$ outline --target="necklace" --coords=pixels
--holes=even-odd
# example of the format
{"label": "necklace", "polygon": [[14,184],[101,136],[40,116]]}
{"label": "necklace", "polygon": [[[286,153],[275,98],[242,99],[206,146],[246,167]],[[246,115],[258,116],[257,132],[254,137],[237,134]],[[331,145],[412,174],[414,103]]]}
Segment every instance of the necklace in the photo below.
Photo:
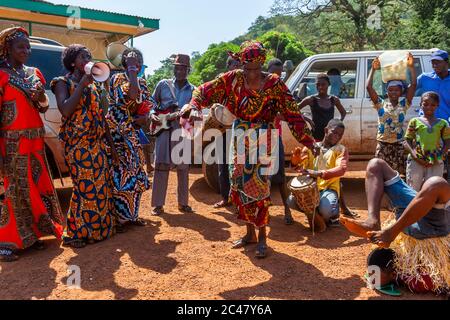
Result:
{"label": "necklace", "polygon": [[6,64],[8,67],[9,68],[13,71],[21,78],[25,80],[26,80],[25,77],[25,69],[23,65],[22,65],[20,70],[23,71],[24,75],[20,74],[20,72],[8,62],[6,62]]}

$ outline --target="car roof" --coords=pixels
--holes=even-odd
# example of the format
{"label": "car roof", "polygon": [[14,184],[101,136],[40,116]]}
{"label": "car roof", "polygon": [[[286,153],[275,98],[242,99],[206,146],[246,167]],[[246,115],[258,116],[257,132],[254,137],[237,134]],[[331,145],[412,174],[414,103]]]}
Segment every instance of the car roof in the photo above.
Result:
{"label": "car roof", "polygon": [[34,42],[30,42],[30,45],[32,49],[34,48],[43,50],[52,51],[60,51],[60,52],[64,51],[66,47],[63,46],[46,44]]}
{"label": "car roof", "polygon": [[[311,58],[351,58],[371,56],[377,56],[383,53],[384,52],[395,51],[399,51],[397,50],[379,50],[377,51],[365,51],[347,52],[329,53],[317,54],[310,57]],[[432,53],[435,49],[414,49],[412,50],[404,50],[410,52],[414,55],[427,55]]]}

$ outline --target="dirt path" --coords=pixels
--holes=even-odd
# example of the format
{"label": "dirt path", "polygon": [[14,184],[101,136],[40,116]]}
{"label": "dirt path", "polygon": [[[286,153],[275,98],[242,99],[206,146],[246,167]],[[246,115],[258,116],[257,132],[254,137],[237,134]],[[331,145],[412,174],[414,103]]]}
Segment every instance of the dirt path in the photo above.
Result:
{"label": "dirt path", "polygon": [[[276,189],[273,194],[274,206],[271,210],[272,217],[268,243],[270,247],[269,256],[264,260],[254,259],[255,246],[251,246],[244,250],[230,250],[231,242],[243,234],[244,227],[229,210],[214,210],[211,205],[219,200],[220,196],[210,191],[198,169],[193,169],[190,180],[191,204],[198,214],[180,214],[176,209],[176,174],[171,172],[166,211],[169,212],[161,217],[150,216],[150,192],[145,193],[142,200],[141,215],[150,223],[146,228],[132,227],[124,234],[119,234],[109,240],[78,250],[60,247],[60,242],[51,237],[46,240],[48,249],[42,252],[29,251],[24,253],[18,262],[0,265],[0,299],[390,299],[366,288],[363,278],[366,258],[372,246],[364,240],[352,236],[342,228],[336,228],[314,237],[306,228],[305,217],[300,213],[294,211],[295,225],[284,226],[281,202]],[[364,179],[345,180],[347,204],[365,216]],[[68,265],[80,266],[81,273],[81,290],[66,287]],[[71,191],[68,187],[59,190],[63,205],[67,208]],[[439,299],[432,295],[415,296],[405,291],[400,299]]]}

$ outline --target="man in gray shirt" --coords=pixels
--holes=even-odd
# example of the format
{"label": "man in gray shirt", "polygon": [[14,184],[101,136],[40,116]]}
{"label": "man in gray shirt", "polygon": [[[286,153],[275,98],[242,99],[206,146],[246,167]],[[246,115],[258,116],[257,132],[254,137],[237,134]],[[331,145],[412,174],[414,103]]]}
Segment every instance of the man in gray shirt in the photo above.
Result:
{"label": "man in gray shirt", "polygon": [[[171,156],[172,150],[180,141],[171,141],[171,135],[176,129],[180,129],[180,125],[178,119],[170,121],[170,129],[162,132],[156,139],[155,150],[155,169],[152,193],[152,207],[154,207],[152,214],[157,215],[164,213],[164,208],[165,203],[170,169],[176,168],[177,172],[178,184],[177,192],[178,198],[178,208],[181,212],[190,213],[194,212],[188,204],[189,186],[188,182],[189,168],[189,163],[175,161]],[[159,122],[158,112],[174,112],[179,111],[184,105],[189,103],[192,97],[192,93],[195,88],[187,79],[190,69],[190,59],[188,55],[178,54],[175,59],[174,64],[174,79],[165,79],[160,81],[157,85],[153,94],[153,98],[158,105],[152,111],[151,117],[154,122]]]}

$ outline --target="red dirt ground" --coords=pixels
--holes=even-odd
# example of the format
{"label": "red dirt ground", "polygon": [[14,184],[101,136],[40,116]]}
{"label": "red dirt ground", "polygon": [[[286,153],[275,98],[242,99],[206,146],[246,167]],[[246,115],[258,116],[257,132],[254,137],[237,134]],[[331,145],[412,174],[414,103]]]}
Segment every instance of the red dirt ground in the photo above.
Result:
{"label": "red dirt ground", "polygon": [[[306,220],[302,213],[293,212],[296,223],[291,226],[284,225],[280,198],[276,189],[273,193],[274,206],[270,209],[272,218],[268,236],[269,253],[265,260],[254,259],[255,246],[237,250],[230,249],[232,241],[243,235],[244,227],[230,210],[214,210],[211,205],[220,200],[220,196],[211,191],[202,177],[200,169],[194,168],[190,177],[191,204],[197,214],[182,214],[177,211],[176,192],[176,173],[170,173],[170,184],[165,215],[156,218],[150,215],[151,190],[143,195],[140,215],[150,223],[145,227],[130,227],[127,233],[116,235],[112,239],[81,249],[63,248],[55,238],[46,238],[47,250],[42,252],[30,251],[24,252],[18,262],[0,265],[0,299],[296,299],[444,299],[430,295],[414,295],[404,290],[401,298],[393,298],[381,295],[367,288],[364,279],[366,257],[373,247],[365,240],[352,236],[342,227],[329,230],[314,237],[306,227]],[[347,204],[365,217],[366,204],[363,178],[353,171],[344,182]],[[78,265],[81,269],[81,289],[73,289],[66,286],[68,265]],[[59,188],[62,205],[66,211],[70,198],[71,188]]]}

